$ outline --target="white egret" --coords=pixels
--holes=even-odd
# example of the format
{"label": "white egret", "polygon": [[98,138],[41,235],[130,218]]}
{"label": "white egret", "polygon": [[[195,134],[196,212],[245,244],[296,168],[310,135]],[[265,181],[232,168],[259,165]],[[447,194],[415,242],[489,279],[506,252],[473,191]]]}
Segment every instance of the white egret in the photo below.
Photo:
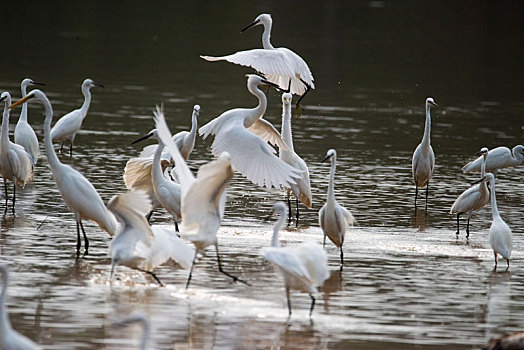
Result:
{"label": "white egret", "polygon": [[345,234],[347,229],[350,225],[354,225],[356,221],[352,214],[344,207],[337,203],[334,192],[334,180],[337,156],[336,150],[329,149],[326,156],[322,161],[323,162],[329,159],[331,160],[330,175],[326,202],[319,211],[319,223],[324,235],[323,240],[323,246],[325,246],[326,236],[340,249],[340,268],[342,271],[343,265],[343,251],[342,247],[344,242]]}
{"label": "white egret", "polygon": [[107,209],[98,193],[92,184],[79,172],[68,165],[62,164],[59,160],[53,147],[51,139],[51,123],[53,115],[53,110],[51,104],[46,96],[42,91],[35,89],[30,92],[27,96],[14,103],[11,107],[14,107],[29,100],[33,97],[45,107],[44,135],[45,151],[51,171],[63,200],[68,208],[74,213],[77,231],[77,241],[76,248],[78,256],[80,249],[80,229],[82,230],[85,246],[85,254],[88,254],[89,243],[82,222],[82,218],[96,222],[100,227],[112,236],[116,230],[116,221],[114,217]]}
{"label": "white egret", "polygon": [[414,181],[416,186],[415,203],[415,209],[418,195],[418,189],[426,187],[426,198],[425,209],[427,212],[427,206],[429,186],[429,181],[432,177],[435,164],[435,158],[433,150],[430,143],[431,125],[430,109],[437,106],[432,97],[426,99],[425,109],[426,113],[425,127],[423,137],[421,142],[417,147],[414,152],[412,160],[412,172]]}
{"label": "white egret", "polygon": [[141,325],[143,329],[140,344],[140,350],[147,350],[147,344],[149,340],[150,334],[151,329],[149,320],[141,313],[135,313],[130,316],[124,319],[114,322],[112,326],[120,327],[124,327],[131,324],[138,323]]}
{"label": "white egret", "polygon": [[261,186],[280,188],[280,186],[289,187],[296,182],[294,178],[300,177],[300,171],[294,168],[280,159],[275,155],[276,151],[267,142],[277,145],[282,149],[290,150],[272,124],[262,118],[266,110],[267,104],[267,99],[264,93],[259,89],[259,85],[275,85],[257,75],[247,75],[247,85],[249,92],[258,98],[259,102],[257,107],[250,109],[239,108],[226,111],[199,129],[199,133],[205,138],[211,134],[216,135],[211,148],[214,155],[218,156],[224,152],[228,152],[231,158],[231,162],[234,168],[254,183]]}
{"label": "white egret", "polygon": [[270,41],[272,22],[271,14],[261,14],[249,25],[242,29],[242,32],[257,25],[263,25],[264,29],[262,36],[263,49],[254,49],[245,51],[241,51],[230,55],[219,57],[199,56],[208,61],[217,61],[224,60],[232,63],[250,67],[263,74],[267,80],[276,84],[283,89],[287,87],[292,94],[300,95],[297,106],[308,91],[315,88],[313,76],[306,62],[298,55],[289,49],[283,47],[277,48],[273,47]]}
{"label": "white egret", "polygon": [[511,230],[501,217],[497,206],[495,190],[495,176],[491,173],[487,173],[486,178],[490,185],[491,193],[491,201],[493,221],[492,222],[489,233],[489,241],[494,253],[495,263],[495,269],[497,265],[497,254],[500,254],[503,258],[507,260],[507,266],[509,269],[509,261],[512,250],[512,234]]}
{"label": "white egret", "polygon": [[324,282],[329,276],[327,263],[328,259],[324,249],[318,244],[314,242],[305,242],[293,247],[281,247],[279,243],[278,234],[286,219],[286,205],[280,202],[276,202],[273,207],[273,214],[277,214],[280,216],[274,226],[274,232],[272,238],[271,247],[265,247],[260,251],[263,257],[277,266],[281,272],[284,278],[289,315],[292,313],[289,295],[291,289],[301,290],[309,293],[311,300],[311,305],[309,314],[311,317],[315,303],[315,299],[313,294],[317,292],[317,287],[322,286]]}
{"label": "white egret", "polygon": [[477,153],[482,155],[483,158],[480,184],[475,184],[463,192],[454,202],[450,211],[450,214],[457,214],[457,230],[456,234],[458,238],[460,227],[460,215],[468,212],[468,218],[466,231],[467,233],[466,238],[469,238],[469,223],[473,212],[481,209],[489,202],[490,198],[488,187],[485,180],[486,157],[489,155],[488,148],[484,147]]}
{"label": "white egret", "polygon": [[0,265],[0,271],[2,274],[2,287],[0,295],[0,349],[7,350],[32,350],[41,349],[41,347],[25,336],[21,334],[12,328],[7,310],[7,306],[5,304],[5,297],[8,284],[8,268],[4,265]]}
{"label": "white egret", "polygon": [[84,119],[87,115],[91,100],[91,94],[90,89],[93,87],[103,87],[103,85],[95,83],[92,79],[84,79],[81,89],[84,96],[84,101],[81,107],[65,115],[56,122],[51,131],[51,140],[61,140],[61,153],[63,148],[63,144],[65,140],[70,140],[70,154],[72,157],[72,152],[74,139],[81,126]]}
{"label": "white egret", "polygon": [[[498,169],[516,166],[521,165],[524,161],[524,145],[516,145],[511,151],[509,148],[501,146],[494,149],[490,151],[488,156],[486,160],[486,171],[492,173],[496,176]],[[475,171],[481,171],[482,157],[480,157],[475,160],[465,165],[462,169],[464,173],[467,173]]]}
{"label": "white egret", "polygon": [[279,158],[293,167],[302,171],[301,177],[295,179],[296,184],[291,184],[291,187],[286,189],[288,197],[288,201],[289,215],[288,220],[291,221],[291,212],[290,193],[292,192],[296,199],[296,224],[298,227],[299,212],[298,203],[299,199],[307,208],[311,208],[312,198],[309,171],[307,166],[303,159],[298,156],[295,152],[293,143],[291,121],[291,105],[292,95],[289,93],[283,93],[282,98],[283,108],[281,134],[283,140],[290,150],[279,149]]}
{"label": "white egret", "polygon": [[217,231],[221,223],[224,211],[226,198],[226,189],[234,173],[228,152],[224,152],[215,160],[200,167],[196,179],[191,172],[173,141],[161,109],[157,109],[155,113],[155,120],[158,136],[166,146],[175,162],[175,172],[180,182],[182,194],[181,203],[182,221],[180,227],[181,234],[195,245],[196,249],[186,286],[188,288],[192,275],[193,268],[199,251],[203,250],[210,245],[214,245],[217,255],[217,260],[219,271],[229,277],[235,282],[240,282],[250,286],[249,283],[223,270],[218,249]]}
{"label": "white egret", "polygon": [[[28,115],[27,111],[28,109],[25,103],[21,108],[20,116],[15,128],[14,135],[14,139],[15,143],[21,145],[31,157],[32,164],[36,165],[40,154],[39,143],[38,139],[33,129],[28,122]],[[21,83],[21,89],[22,97],[25,97],[27,94],[27,86],[38,85],[42,86],[46,84],[44,84],[33,81],[32,79],[26,78]]]}
{"label": "white egret", "polygon": [[3,177],[5,192],[5,208],[4,215],[8,211],[8,194],[7,181],[13,181],[13,187],[12,213],[15,214],[16,190],[16,185],[25,186],[25,184],[31,181],[33,177],[32,167],[32,163],[29,155],[22,146],[16,144],[10,141],[9,136],[9,111],[11,104],[11,95],[7,92],[3,92],[0,97],[0,102],[4,101],[4,107],[0,138],[0,173]]}
{"label": "white egret", "polygon": [[161,285],[163,285],[153,271],[158,266],[171,259],[180,264],[184,268],[191,267],[194,249],[185,243],[172,231],[157,225],[150,227],[145,216],[150,211],[151,203],[145,191],[137,190],[113,196],[106,207],[113,212],[120,225],[112,241],[109,248],[112,259],[111,277],[116,264],[127,266],[149,274]]}

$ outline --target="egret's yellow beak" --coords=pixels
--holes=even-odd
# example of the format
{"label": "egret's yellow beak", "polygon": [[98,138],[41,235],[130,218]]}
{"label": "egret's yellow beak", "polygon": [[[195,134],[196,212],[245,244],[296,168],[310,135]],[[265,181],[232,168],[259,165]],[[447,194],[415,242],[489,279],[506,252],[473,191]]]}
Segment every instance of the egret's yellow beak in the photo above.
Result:
{"label": "egret's yellow beak", "polygon": [[27,96],[17,101],[9,106],[9,109],[11,109],[20,105],[24,103],[33,97],[34,97],[34,94],[28,94]]}

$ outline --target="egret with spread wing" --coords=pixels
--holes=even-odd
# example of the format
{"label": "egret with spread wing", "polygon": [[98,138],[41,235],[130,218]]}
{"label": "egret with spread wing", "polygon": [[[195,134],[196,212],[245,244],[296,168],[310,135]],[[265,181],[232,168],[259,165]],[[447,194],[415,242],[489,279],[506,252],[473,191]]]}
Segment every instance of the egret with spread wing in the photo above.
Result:
{"label": "egret with spread wing", "polygon": [[[524,162],[524,145],[517,145],[510,150],[509,148],[501,146],[490,151],[486,160],[486,172],[491,172],[496,176],[498,169],[517,166]],[[475,160],[465,165],[462,170],[465,173],[476,171],[480,171],[483,159],[481,155]]]}

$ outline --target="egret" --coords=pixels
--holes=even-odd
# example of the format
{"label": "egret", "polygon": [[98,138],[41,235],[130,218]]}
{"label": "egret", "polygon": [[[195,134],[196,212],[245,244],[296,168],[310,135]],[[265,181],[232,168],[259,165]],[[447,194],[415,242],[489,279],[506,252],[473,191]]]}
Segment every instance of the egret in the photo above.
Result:
{"label": "egret", "polygon": [[[21,145],[26,151],[30,156],[33,165],[36,165],[40,154],[39,144],[38,139],[33,129],[28,122],[27,110],[27,106],[25,103],[21,108],[20,116],[15,128],[14,135],[14,139],[15,143]],[[46,84],[44,84],[33,81],[32,79],[26,78],[21,83],[21,89],[22,97],[25,97],[27,94],[27,86],[38,85],[42,86]]]}
{"label": "egret", "polygon": [[149,274],[161,285],[163,285],[153,271],[158,266],[171,259],[178,263],[184,268],[190,268],[195,249],[185,243],[172,231],[157,225],[150,227],[145,216],[150,211],[151,203],[145,191],[136,190],[113,196],[106,207],[112,211],[120,225],[109,247],[112,260],[111,277],[116,264],[127,266]]}
{"label": "egret", "polygon": [[415,209],[418,195],[418,189],[426,187],[426,198],[425,209],[427,212],[427,206],[429,185],[429,181],[432,177],[435,164],[435,158],[433,150],[430,143],[431,123],[430,111],[431,107],[437,107],[437,105],[431,97],[426,99],[425,109],[426,113],[425,127],[423,137],[421,142],[417,147],[414,152],[412,160],[412,172],[414,181],[416,186],[415,203]]}
{"label": "egret", "polygon": [[462,193],[454,202],[450,211],[450,214],[457,214],[457,230],[456,235],[459,236],[460,222],[460,215],[468,212],[468,218],[466,231],[467,233],[466,238],[469,238],[469,223],[473,212],[481,209],[489,202],[490,198],[488,187],[485,180],[486,157],[489,155],[488,148],[484,147],[478,152],[483,158],[480,183],[473,185]]}
{"label": "egret", "polygon": [[279,149],[279,158],[293,167],[302,171],[301,177],[295,179],[296,184],[291,184],[291,187],[286,189],[288,197],[288,201],[289,215],[288,220],[291,221],[291,210],[290,193],[292,192],[296,199],[296,224],[298,227],[299,212],[298,203],[299,199],[306,207],[310,209],[312,200],[310,180],[308,167],[302,158],[301,158],[294,152],[294,148],[292,136],[291,117],[291,105],[292,95],[289,93],[283,93],[282,98],[283,107],[281,136],[283,140],[289,148],[289,152],[283,149]]}
{"label": "egret", "polygon": [[242,29],[242,32],[257,25],[263,25],[264,29],[262,36],[263,49],[255,49],[244,51],[240,51],[230,55],[219,57],[199,56],[208,61],[219,61],[224,60],[232,63],[250,67],[263,74],[266,79],[282,88],[289,86],[288,90],[293,94],[300,95],[297,106],[310,89],[315,89],[313,76],[306,62],[298,55],[289,49],[282,47],[276,48],[271,44],[270,39],[272,23],[272,19],[270,14],[261,14],[249,25]]}
{"label": "egret", "polygon": [[322,207],[319,212],[319,223],[324,235],[323,240],[323,246],[325,247],[326,236],[340,249],[340,269],[343,270],[343,251],[342,247],[344,242],[345,234],[347,229],[350,225],[354,225],[356,221],[352,214],[344,207],[337,203],[334,192],[334,179],[337,155],[336,150],[329,149],[326,156],[322,161],[323,162],[329,159],[331,161],[330,174],[326,203]]}
{"label": "egret", "polygon": [[70,156],[72,156],[73,143],[76,134],[79,130],[85,117],[87,116],[91,101],[91,94],[90,89],[93,87],[103,87],[103,85],[95,83],[92,79],[85,79],[82,84],[82,88],[81,89],[84,96],[84,101],[81,107],[65,115],[56,122],[51,131],[51,140],[61,140],[61,153],[63,148],[63,144],[65,140],[70,140]]}
{"label": "egret", "polygon": [[300,171],[281,160],[275,155],[276,151],[267,142],[277,145],[282,149],[290,150],[272,124],[262,118],[266,110],[267,104],[267,99],[264,93],[259,89],[259,85],[275,85],[257,75],[247,75],[247,85],[249,92],[258,98],[259,102],[257,107],[250,109],[243,109],[239,108],[226,111],[199,129],[199,133],[205,138],[211,134],[216,135],[211,148],[214,155],[218,156],[224,152],[228,152],[231,158],[231,163],[235,169],[254,183],[260,186],[265,186],[269,189],[273,186],[278,189],[282,186],[289,188],[295,183],[294,179],[301,176]]}
{"label": "egret", "polygon": [[491,201],[493,221],[492,222],[489,233],[489,241],[494,253],[495,261],[495,269],[497,265],[497,254],[501,255],[505,259],[507,260],[507,266],[509,269],[509,261],[512,249],[512,234],[511,230],[501,217],[497,206],[495,190],[495,176],[491,173],[487,173],[486,178],[490,185],[491,193]]}
{"label": "egret", "polygon": [[305,242],[295,247],[281,247],[279,243],[278,234],[286,218],[286,207],[284,203],[278,202],[273,205],[273,214],[278,214],[279,218],[275,224],[272,239],[271,247],[265,247],[260,251],[263,257],[277,266],[284,278],[289,315],[292,313],[289,295],[290,289],[302,290],[309,293],[311,300],[311,305],[309,315],[311,317],[315,303],[315,299],[313,294],[317,292],[317,287],[322,286],[324,282],[329,276],[327,262],[328,258],[323,248],[315,242]]}
{"label": "egret", "polygon": [[0,265],[0,271],[2,274],[2,287],[0,295],[0,349],[9,350],[32,350],[41,349],[41,347],[25,336],[21,334],[12,328],[5,303],[5,296],[8,283],[8,268],[4,265]]}
{"label": "egret", "polygon": [[[511,151],[509,148],[501,146],[494,149],[490,151],[488,156],[486,160],[486,171],[492,173],[496,176],[498,169],[516,166],[521,165],[524,161],[524,145],[516,145]],[[462,169],[464,173],[468,173],[474,171],[480,171],[481,169],[482,157],[480,157],[475,160],[465,165]]]}
{"label": "egret", "polygon": [[150,335],[150,323],[147,318],[143,315],[139,313],[136,313],[122,320],[117,321],[113,323],[113,326],[120,327],[124,327],[130,324],[137,323],[141,325],[143,330],[142,333],[140,345],[140,350],[146,350]]}
{"label": "egret", "polygon": [[53,115],[53,110],[51,104],[46,96],[42,91],[35,89],[30,92],[27,96],[14,103],[11,107],[14,107],[27,101],[34,98],[43,105],[45,109],[44,136],[45,150],[49,165],[59,191],[65,204],[74,214],[76,223],[77,239],[76,250],[78,255],[80,251],[80,230],[81,228],[84,239],[85,254],[88,254],[89,243],[82,222],[82,218],[96,222],[100,227],[112,236],[116,230],[116,221],[113,215],[109,212],[95,188],[82,174],[68,165],[62,164],[59,160],[53,147],[51,139],[51,123]]}
{"label": "egret", "polygon": [[4,107],[0,138],[0,173],[4,179],[5,197],[5,207],[4,216],[7,212],[8,208],[8,194],[7,181],[13,181],[13,189],[12,212],[15,215],[16,189],[16,185],[25,186],[25,184],[31,181],[33,177],[32,167],[32,163],[29,155],[22,146],[16,144],[10,141],[9,136],[9,111],[11,104],[11,95],[7,92],[3,92],[0,97],[0,102],[4,101]]}
{"label": "egret", "polygon": [[228,152],[224,152],[215,160],[199,168],[196,179],[192,174],[173,141],[165,120],[162,108],[157,110],[154,114],[159,138],[166,146],[175,163],[175,172],[180,182],[182,194],[181,203],[182,222],[180,228],[181,234],[195,245],[196,249],[186,285],[188,289],[192,274],[193,268],[197,258],[198,252],[203,250],[210,245],[214,245],[216,250],[218,267],[220,272],[229,277],[235,282],[240,282],[250,286],[249,283],[223,270],[218,249],[217,231],[221,223],[225,207],[226,195],[226,189],[234,173]]}

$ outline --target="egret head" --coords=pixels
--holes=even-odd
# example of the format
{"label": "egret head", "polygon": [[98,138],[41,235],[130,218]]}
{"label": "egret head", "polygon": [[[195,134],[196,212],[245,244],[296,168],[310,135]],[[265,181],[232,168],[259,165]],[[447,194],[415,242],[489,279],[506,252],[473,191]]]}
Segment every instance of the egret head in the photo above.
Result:
{"label": "egret head", "polygon": [[494,184],[494,181],[495,179],[493,174],[488,172],[489,173],[486,173],[485,177],[487,181],[491,184]]}
{"label": "egret head", "polygon": [[292,94],[288,92],[286,92],[282,94],[282,103],[287,106],[291,105],[292,99]]}
{"label": "egret head", "polygon": [[476,155],[481,155],[485,157],[486,157],[489,151],[487,147],[484,147],[480,149],[481,150],[477,152]]}
{"label": "egret head", "polygon": [[21,85],[22,89],[26,88],[26,87],[34,85],[45,86],[45,84],[33,81],[33,80],[29,78],[25,78],[21,83]]}
{"label": "egret head", "polygon": [[426,100],[426,106],[436,107],[438,106],[435,102],[433,98],[429,97]]}
{"label": "egret head", "polygon": [[279,88],[279,86],[278,85],[267,80],[265,78],[255,74],[246,74],[247,80],[247,85],[249,90],[251,86],[252,87],[262,85],[266,85],[276,87],[274,88]]}
{"label": "egret head", "polygon": [[336,160],[336,150],[334,149],[329,149],[326,155],[327,156],[323,158],[321,162],[323,162],[329,159],[333,159],[333,156]]}
{"label": "egret head", "polygon": [[518,145],[513,148],[513,153],[515,157],[519,159],[524,160],[524,146],[522,145]]}
{"label": "egret head", "polygon": [[197,103],[195,106],[194,104],[193,113],[197,118],[199,116],[200,108],[200,107]]}
{"label": "egret head", "polygon": [[101,87],[103,88],[104,86],[100,84],[96,83],[92,80],[88,78],[84,80],[82,85],[82,89],[84,89],[84,87],[90,89],[92,87]]}
{"label": "egret head", "polygon": [[270,220],[272,216],[277,215],[278,215],[281,217],[287,217],[287,206],[282,202],[275,202],[272,208],[272,209],[271,213],[263,220],[266,222]]}
{"label": "egret head", "polygon": [[261,24],[265,26],[273,24],[272,23],[272,19],[270,14],[261,14],[250,24],[242,29],[241,32],[243,32],[250,28],[251,28],[257,25]]}
{"label": "egret head", "polygon": [[0,96],[0,102],[6,101],[7,106],[10,106],[11,104],[11,97],[9,93],[10,92],[3,92]]}
{"label": "egret head", "polygon": [[158,135],[157,129],[152,129],[149,133],[132,142],[131,144],[135,144],[144,140],[151,138],[159,140]]}

